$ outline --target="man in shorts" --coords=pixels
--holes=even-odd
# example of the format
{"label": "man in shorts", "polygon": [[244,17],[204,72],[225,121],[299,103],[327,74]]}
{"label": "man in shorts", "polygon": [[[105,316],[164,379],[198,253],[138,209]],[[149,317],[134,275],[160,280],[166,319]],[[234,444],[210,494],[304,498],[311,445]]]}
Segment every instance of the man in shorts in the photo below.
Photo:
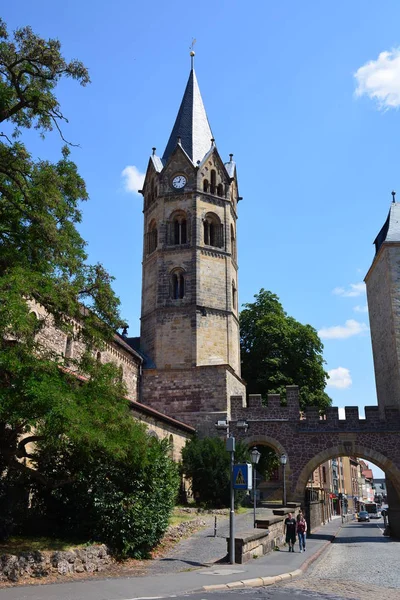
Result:
{"label": "man in shorts", "polygon": [[286,542],[289,547],[289,552],[294,552],[294,546],[296,539],[296,519],[294,519],[292,513],[289,513],[287,517],[284,522],[284,529],[286,536]]}

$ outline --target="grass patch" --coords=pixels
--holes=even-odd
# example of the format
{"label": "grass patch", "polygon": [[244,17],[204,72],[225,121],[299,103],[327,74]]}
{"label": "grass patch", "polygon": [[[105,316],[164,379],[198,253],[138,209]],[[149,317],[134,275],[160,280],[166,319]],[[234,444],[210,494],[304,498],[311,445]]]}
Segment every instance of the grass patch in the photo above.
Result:
{"label": "grass patch", "polygon": [[10,538],[5,542],[0,542],[0,554],[18,554],[29,551],[64,551],[87,545],[86,543],[79,543],[71,541],[58,539],[54,539],[47,537],[35,537],[37,538],[21,537],[16,536]]}

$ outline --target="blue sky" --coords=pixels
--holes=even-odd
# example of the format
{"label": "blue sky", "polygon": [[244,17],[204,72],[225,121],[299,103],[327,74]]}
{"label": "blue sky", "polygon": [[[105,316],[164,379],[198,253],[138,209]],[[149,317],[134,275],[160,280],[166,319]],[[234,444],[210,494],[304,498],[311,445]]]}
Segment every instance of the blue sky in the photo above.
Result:
{"label": "blue sky", "polygon": [[[239,290],[241,303],[250,302],[262,286],[278,295],[287,313],[321,331],[331,383],[328,390],[336,406],[376,404],[376,396],[365,292],[362,281],[373,259],[373,240],[386,219],[393,189],[399,188],[398,107],[400,103],[400,4],[394,0],[323,3],[316,0],[242,3],[237,0],[190,3],[182,0],[143,2],[121,0],[56,3],[44,0],[34,3],[25,0],[2,7],[2,15],[10,29],[27,24],[44,37],[59,37],[66,57],[81,59],[90,70],[92,84],[85,89],[70,81],[61,84],[58,95],[69,124],[64,127],[65,137],[81,146],[71,153],[87,183],[91,200],[84,206],[82,230],[92,262],[101,261],[116,278],[115,288],[122,301],[122,313],[130,325],[129,335],[139,334],[141,279],[142,223],[141,197],[126,188],[137,180],[121,173],[144,173],[153,145],[161,156],[169,137],[190,70],[189,45],[196,38],[196,70],[202,95],[219,151],[225,159],[232,151],[237,164],[242,201],[239,206],[238,247],[240,269]],[[62,143],[55,133],[42,142],[33,131],[27,137],[30,149],[39,157],[55,159]]]}

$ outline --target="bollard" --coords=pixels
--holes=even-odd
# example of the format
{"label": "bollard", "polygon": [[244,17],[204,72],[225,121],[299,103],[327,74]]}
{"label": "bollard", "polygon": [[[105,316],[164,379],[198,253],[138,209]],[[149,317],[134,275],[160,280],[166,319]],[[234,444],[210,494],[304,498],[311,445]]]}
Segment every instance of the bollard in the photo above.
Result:
{"label": "bollard", "polygon": [[217,535],[217,516],[215,516],[214,525],[214,537],[218,536]]}

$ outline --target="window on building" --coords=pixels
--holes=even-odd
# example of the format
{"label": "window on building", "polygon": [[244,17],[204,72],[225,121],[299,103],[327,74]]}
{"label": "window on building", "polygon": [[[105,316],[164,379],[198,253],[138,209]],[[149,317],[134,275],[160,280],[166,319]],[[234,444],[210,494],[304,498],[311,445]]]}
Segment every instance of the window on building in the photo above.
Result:
{"label": "window on building", "polygon": [[185,294],[185,276],[183,270],[179,269],[174,271],[171,275],[170,286],[170,292],[171,298],[176,299],[180,299],[184,298]]}
{"label": "window on building", "polygon": [[209,192],[209,183],[208,179],[204,179],[203,184],[203,191],[207,193]]}
{"label": "window on building", "polygon": [[158,242],[158,237],[157,226],[154,220],[150,224],[148,234],[147,244],[148,248],[148,254],[150,254],[156,250]]}
{"label": "window on building", "polygon": [[222,197],[224,194],[223,188],[223,184],[221,182],[219,185],[218,183],[217,190],[217,195]]}
{"label": "window on building", "polygon": [[232,306],[235,311],[237,307],[237,292],[235,284],[236,283],[232,281]]}
{"label": "window on building", "polygon": [[172,460],[174,456],[174,439],[172,434],[170,434],[169,439],[169,455]]}
{"label": "window on building", "polygon": [[326,468],[324,465],[322,468],[323,483],[326,483],[327,481],[326,472]]}
{"label": "window on building", "polygon": [[236,262],[237,258],[237,253],[236,242],[235,231],[233,226],[232,223],[230,228],[231,232],[231,251],[232,257]]}
{"label": "window on building", "polygon": [[215,194],[216,192],[216,172],[215,170],[211,170],[210,176],[211,180],[210,187],[210,192],[211,194]]}
{"label": "window on building", "polygon": [[99,362],[101,362],[101,352],[97,352],[96,356],[96,360]]}
{"label": "window on building", "polygon": [[178,215],[173,219],[172,226],[172,243],[175,245],[187,244],[187,221],[185,215]]}
{"label": "window on building", "polygon": [[217,216],[213,214],[208,214],[204,220],[203,224],[204,230],[204,244],[207,245],[217,247],[223,247],[223,227],[219,220]]}

